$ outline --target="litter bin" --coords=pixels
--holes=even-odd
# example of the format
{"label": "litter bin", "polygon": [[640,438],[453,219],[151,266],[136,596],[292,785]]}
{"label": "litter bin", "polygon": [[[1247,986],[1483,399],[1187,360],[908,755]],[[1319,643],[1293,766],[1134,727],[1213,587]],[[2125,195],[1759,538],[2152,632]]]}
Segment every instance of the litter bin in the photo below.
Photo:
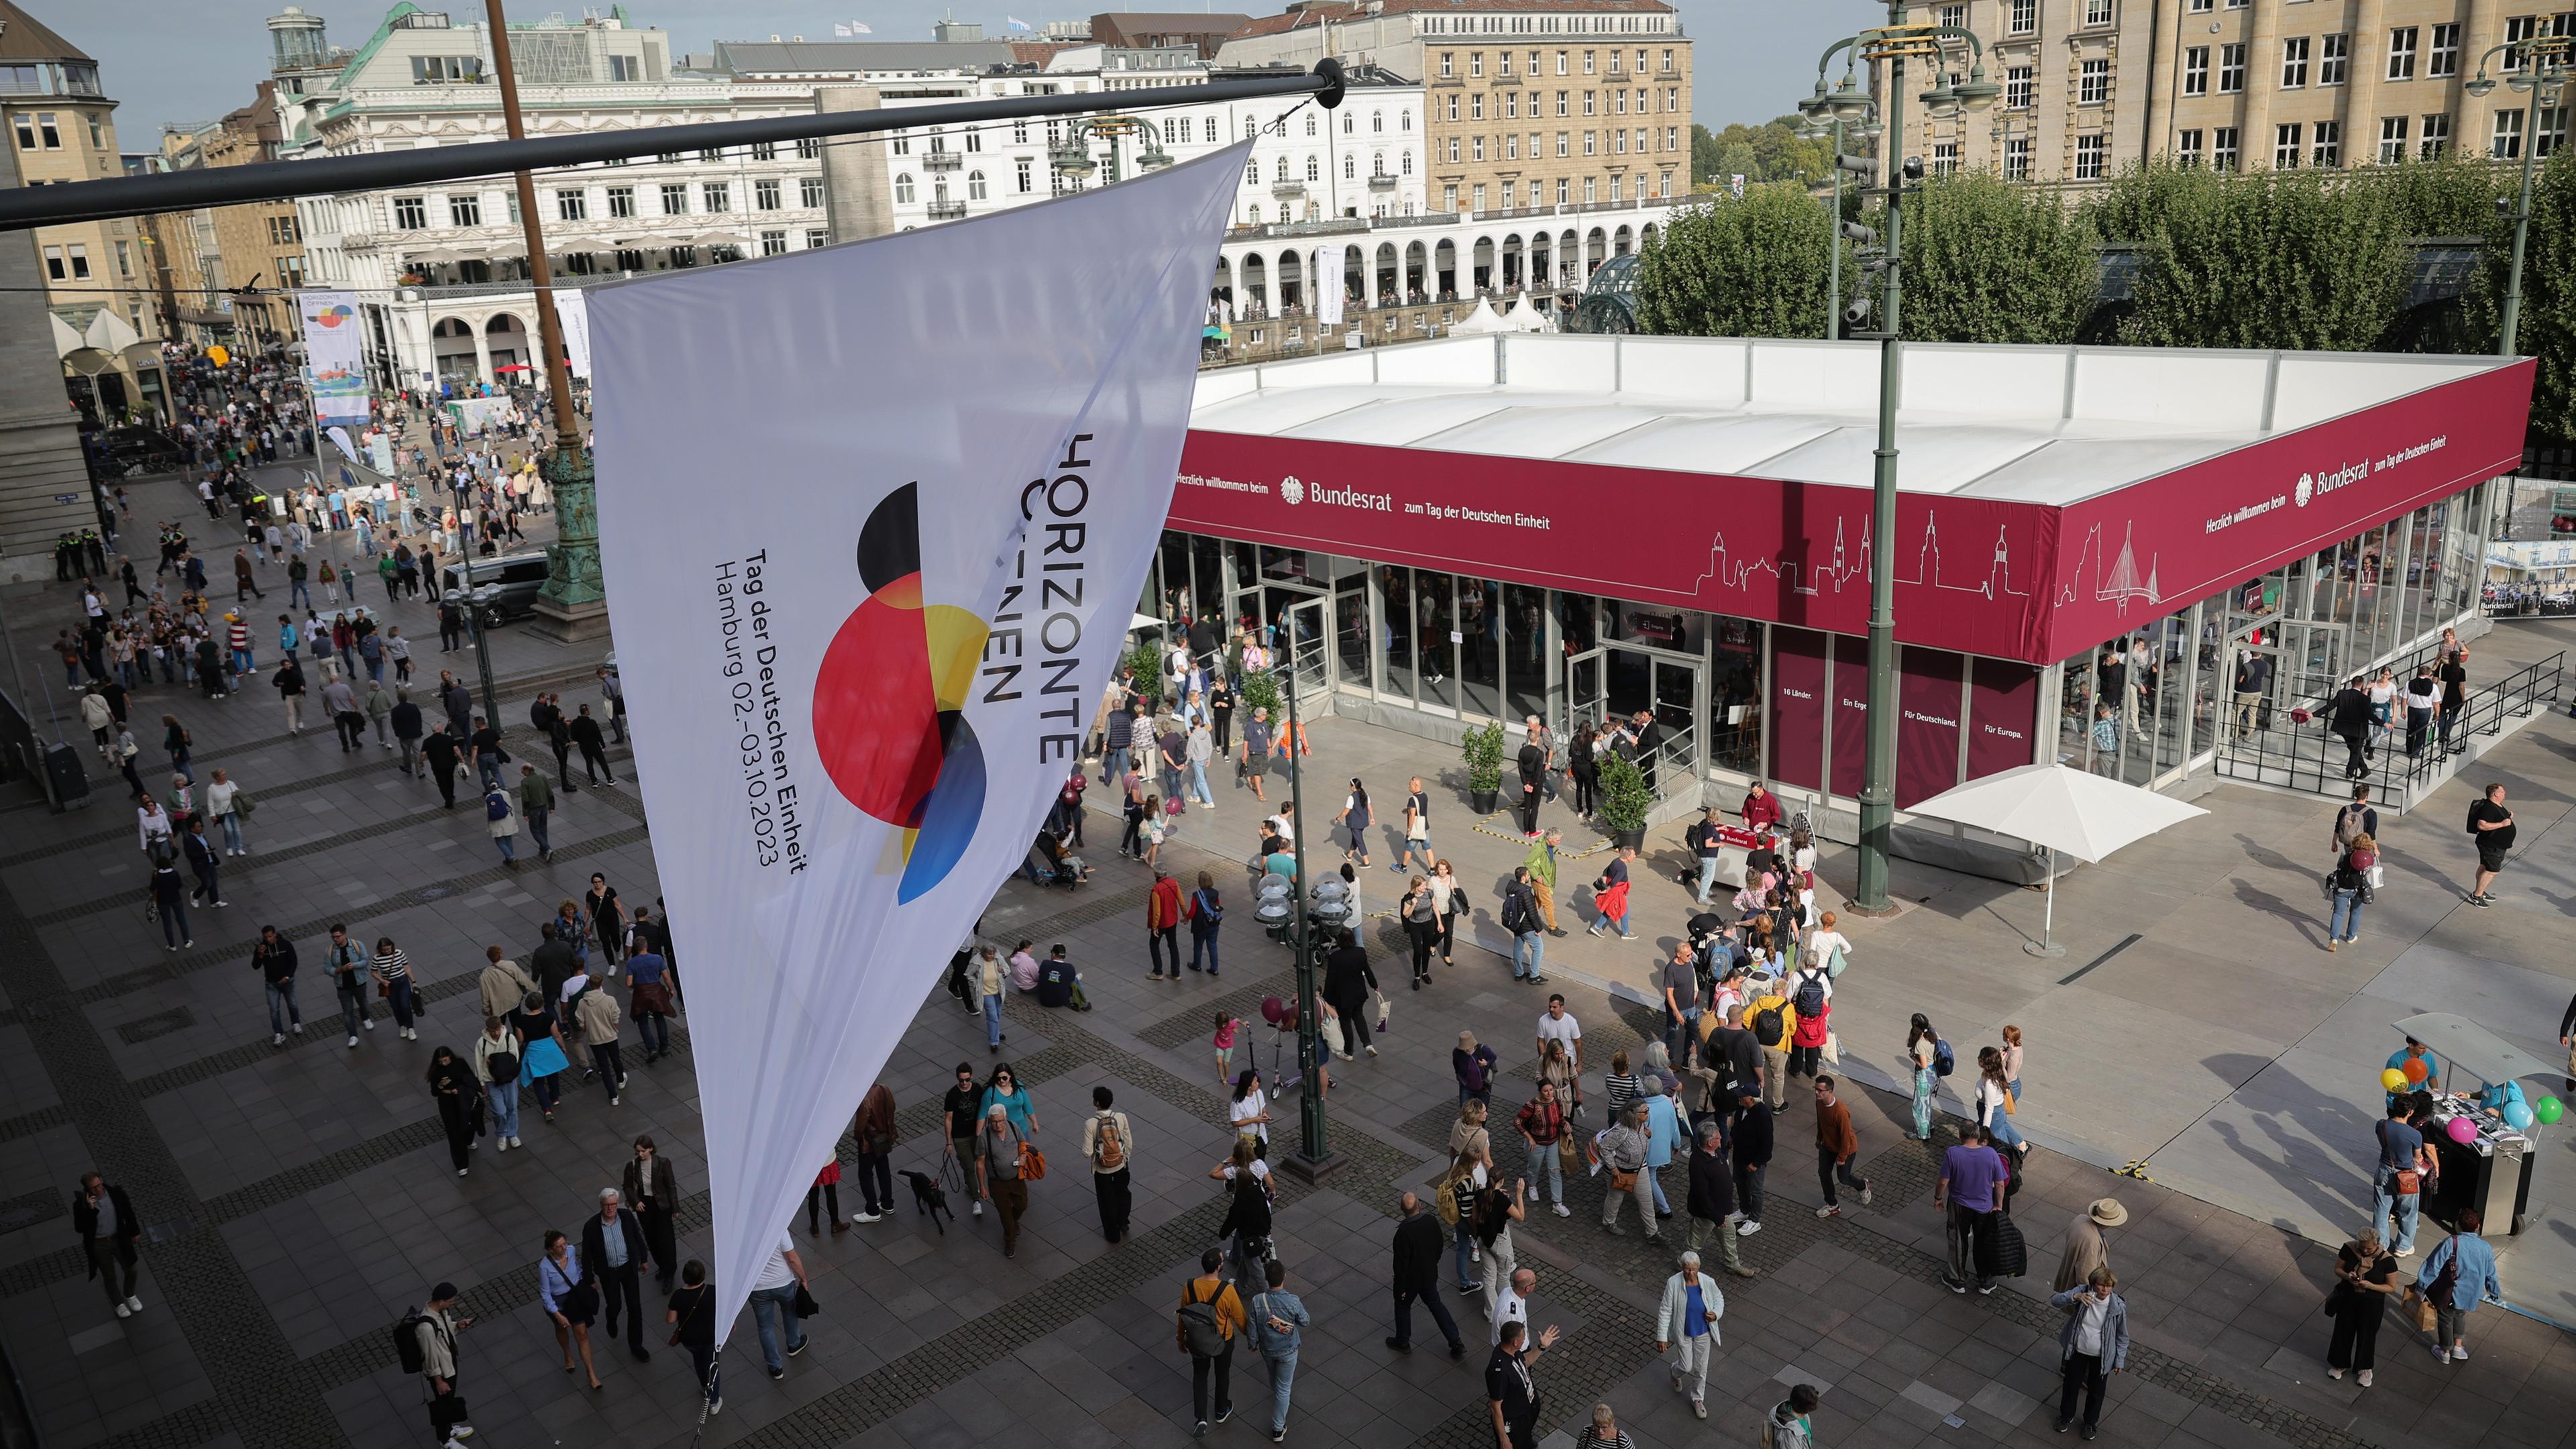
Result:
{"label": "litter bin", "polygon": [[59,743],[47,749],[45,763],[51,794],[61,811],[85,808],[90,802],[91,795],[84,767],[78,752],[68,744]]}

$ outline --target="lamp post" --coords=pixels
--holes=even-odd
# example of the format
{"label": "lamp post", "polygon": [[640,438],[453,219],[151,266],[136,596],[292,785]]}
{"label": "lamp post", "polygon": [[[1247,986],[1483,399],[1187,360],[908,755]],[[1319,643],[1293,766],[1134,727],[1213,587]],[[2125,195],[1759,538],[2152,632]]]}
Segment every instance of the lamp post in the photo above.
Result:
{"label": "lamp post", "polygon": [[2481,57],[2477,78],[2464,87],[2470,95],[2482,98],[2491,93],[2497,83],[2488,73],[2488,63],[2500,53],[2520,67],[2505,83],[2530,97],[2520,140],[2521,168],[2518,205],[2510,217],[2514,224],[2507,293],[2502,313],[2497,355],[2507,357],[2516,356],[2521,292],[2541,114],[2556,109],[2570,75],[2576,72],[2576,37],[2541,36],[2494,46]]}
{"label": "lamp post", "polygon": [[[1855,87],[1852,65],[1885,62],[1884,112],[1888,176],[1883,187],[1864,189],[1888,197],[1884,244],[1873,264],[1882,274],[1879,330],[1852,334],[1881,342],[1881,360],[1870,535],[1871,612],[1869,621],[1864,774],[1859,800],[1860,829],[1858,879],[1851,909],[1868,916],[1889,911],[1888,850],[1892,834],[1896,708],[1893,600],[1897,465],[1895,425],[1902,373],[1900,302],[1902,196],[1922,175],[1920,159],[1903,157],[1904,66],[1908,56],[1926,57],[1936,65],[1935,86],[1920,97],[1935,118],[1990,108],[2002,89],[1985,78],[1982,42],[1969,30],[1946,25],[1905,23],[1906,0],[1889,0],[1887,25],[1858,33],[1830,45],[1819,59],[1817,90],[1799,109],[1811,120],[1860,121],[1867,113],[1868,97]],[[1968,79],[1955,85],[1939,67],[1947,51],[1965,48],[1973,61]],[[1823,76],[1836,55],[1847,57],[1841,87],[1828,95]],[[1854,301],[1843,316],[1856,327],[1868,322],[1871,305],[1865,296]],[[1880,240],[1866,225],[1846,223],[1842,231],[1867,246]],[[1867,160],[1837,157],[1837,167],[1866,174],[1872,169]]]}
{"label": "lamp post", "polygon": [[[1310,835],[1293,844],[1293,924],[1294,975],[1298,1004],[1298,1057],[1300,1069],[1300,1147],[1282,1167],[1310,1184],[1329,1177],[1345,1164],[1329,1152],[1320,1072],[1327,1047],[1322,1038],[1318,987],[1305,861]],[[1294,673],[1295,648],[1292,641],[1275,673],[1284,693],[1291,786],[1291,810],[1303,831],[1307,817],[1302,807],[1302,733],[1298,699],[1301,685]]]}
{"label": "lamp post", "polygon": [[[539,631],[567,641],[600,637],[609,631],[596,532],[594,467],[573,404],[563,335],[551,288],[551,275],[531,173],[522,169],[514,175],[555,434],[554,444],[541,468],[555,499],[558,539],[548,550],[550,573],[537,602]],[[509,139],[526,139],[502,0],[484,0],[495,69]]]}
{"label": "lamp post", "polygon": [[1050,155],[1051,165],[1057,170],[1082,181],[1100,168],[1090,155],[1089,142],[1093,136],[1105,137],[1110,142],[1107,182],[1113,185],[1124,179],[1120,139],[1141,136],[1143,145],[1137,160],[1138,170],[1150,173],[1173,164],[1173,158],[1162,149],[1152,121],[1131,115],[1113,114],[1079,119],[1072,123],[1064,145]]}

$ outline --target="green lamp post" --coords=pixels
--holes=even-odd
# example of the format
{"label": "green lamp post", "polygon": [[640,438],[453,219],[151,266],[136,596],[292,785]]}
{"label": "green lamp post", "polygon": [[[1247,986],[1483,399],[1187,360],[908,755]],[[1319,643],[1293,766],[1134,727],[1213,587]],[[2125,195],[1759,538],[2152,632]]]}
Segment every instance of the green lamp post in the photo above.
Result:
{"label": "green lamp post", "polygon": [[[2516,356],[2522,281],[2531,211],[2534,164],[2539,142],[2539,115],[2557,108],[2571,74],[2576,72],[2576,37],[2541,36],[2494,46],[2480,58],[2478,76],[2464,87],[2470,96],[2483,97],[2491,93],[2497,82],[2488,72],[2488,63],[2501,53],[2515,69],[2504,83],[2530,97],[2520,140],[2521,164],[2518,202],[2509,217],[2515,226],[2510,257],[2508,288],[2502,314],[2497,355]],[[2503,212],[2506,203],[2498,199],[2498,211]]]}
{"label": "green lamp post", "polygon": [[[1858,879],[1851,909],[1866,915],[1889,911],[1888,858],[1892,833],[1896,711],[1893,600],[1898,454],[1894,430],[1902,376],[1900,307],[1902,196],[1922,178],[1921,161],[1903,155],[1904,69],[1907,58],[1922,57],[1936,66],[1934,87],[1919,97],[1936,119],[1990,108],[2002,90],[1985,78],[1982,41],[1961,26],[1905,23],[1906,0],[1890,0],[1887,25],[1860,32],[1830,45],[1819,59],[1817,92],[1800,107],[1809,120],[1854,123],[1868,119],[1870,98],[1853,83],[1852,64],[1885,64],[1887,80],[1881,99],[1888,171],[1887,185],[1863,189],[1888,198],[1884,241],[1873,264],[1880,273],[1882,294],[1876,331],[1867,331],[1873,304],[1864,294],[1841,313],[1855,335],[1880,342],[1881,358],[1869,557],[1871,587],[1864,777],[1859,799],[1860,829]],[[1962,49],[1972,61],[1967,79],[1954,83],[1942,65],[1947,56]],[[1828,95],[1822,78],[1836,55],[1847,57],[1842,86]],[[1868,249],[1881,240],[1862,223],[1842,223],[1841,231]],[[1837,167],[1868,176],[1876,169],[1867,159],[1837,157]]]}

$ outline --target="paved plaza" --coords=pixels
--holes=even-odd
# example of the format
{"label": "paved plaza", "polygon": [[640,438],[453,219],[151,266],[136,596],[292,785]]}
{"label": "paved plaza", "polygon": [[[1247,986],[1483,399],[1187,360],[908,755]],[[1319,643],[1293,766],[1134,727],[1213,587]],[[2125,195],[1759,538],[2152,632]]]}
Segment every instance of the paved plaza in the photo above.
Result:
{"label": "paved plaza", "polygon": [[[2365,1145],[2388,1019],[2418,1009],[2458,1009],[2539,1052],[2576,981],[2576,854],[2565,821],[2576,720],[2549,718],[2500,743],[2472,774],[2508,783],[2524,842],[2491,911],[2462,907],[2464,783],[2385,829],[2391,880],[2355,949],[2322,952],[2326,805],[2228,787],[2201,798],[2212,813],[2061,882],[2058,962],[2025,956],[2041,896],[1899,862],[1900,916],[1858,924],[1835,1016],[1852,1076],[1882,1084],[1913,1010],[1970,1048],[2011,1020],[2028,1034],[2026,1129],[2042,1144],[2017,1205],[2034,1272],[1986,1298],[1943,1291],[1932,1151],[1906,1139],[1906,1102],[1877,1090],[1850,1093],[1874,1204],[1821,1222],[1802,1092],[1781,1119],[1764,1232],[1743,1242],[1757,1281],[1731,1280],[1705,1424],[1654,1360],[1652,1316],[1672,1250],[1597,1232],[1597,1183],[1571,1185],[1572,1218],[1536,1213],[1516,1235],[1540,1282],[1531,1319],[1566,1329],[1537,1372],[1557,1446],[1607,1401],[1638,1445],[1753,1444],[1759,1417],[1797,1381],[1821,1386],[1820,1445],[2051,1444],[2059,1319],[2042,1300],[2067,1226],[2087,1201],[2116,1195],[2131,1217],[2110,1239],[2138,1344],[2102,1430],[2123,1447],[2556,1446],[2576,1439],[2576,1340],[2540,1320],[2487,1307],[2470,1320],[2471,1360],[2437,1367],[2416,1334],[2389,1324],[2373,1389],[2322,1377],[2332,1244],[2366,1215]],[[683,1245],[707,1248],[702,1139],[686,1038],[612,1108],[600,1087],[571,1087],[553,1125],[527,1120],[527,1148],[452,1173],[422,1075],[432,1046],[468,1043],[484,945],[524,958],[553,905],[603,871],[631,904],[656,896],[649,823],[630,781],[558,799],[554,864],[502,870],[477,814],[315,728],[289,738],[271,692],[258,685],[222,705],[146,690],[138,714],[176,708],[196,733],[198,771],[221,764],[260,799],[249,859],[226,861],[228,909],[197,912],[195,948],[171,955],[142,915],[130,811],[104,794],[83,812],[0,810],[0,1332],[51,1449],[427,1445],[419,1384],[396,1368],[386,1330],[440,1278],[465,1287],[461,1387],[492,1446],[688,1445],[697,1429],[689,1368],[652,1311],[644,1364],[600,1334],[601,1393],[568,1376],[534,1301],[539,1235],[576,1226],[643,1132],[656,1137],[690,1189]],[[992,1218],[934,1226],[911,1209],[839,1236],[793,1228],[824,1310],[783,1382],[761,1375],[747,1314],[706,1445],[1182,1444],[1190,1431],[1188,1359],[1174,1348],[1172,1306],[1225,1210],[1207,1174],[1230,1141],[1208,1038],[1220,1010],[1251,1017],[1254,1061],[1294,1055],[1257,1021],[1262,998],[1290,991],[1287,953],[1233,912],[1219,980],[1147,981],[1141,936],[1148,874],[1115,856],[1115,820],[1091,817],[1092,885],[1072,894],[1007,883],[982,922],[987,940],[1067,944],[1096,1009],[1080,1015],[1011,1002],[1005,1055],[1032,1088],[1054,1173],[1036,1185],[1020,1256],[1004,1260]],[[1491,1445],[1481,1388],[1485,1320],[1450,1294],[1475,1353],[1456,1364],[1426,1328],[1409,1357],[1385,1349],[1394,1198],[1440,1170],[1455,1097],[1446,1051],[1464,1027],[1503,1054],[1499,1108],[1524,1099],[1541,992],[1511,982],[1492,887],[1524,849],[1502,820],[1471,828],[1454,750],[1330,719],[1314,725],[1306,838],[1315,840],[1351,774],[1392,799],[1415,772],[1432,781],[1438,846],[1476,893],[1476,942],[1424,992],[1396,992],[1381,1058],[1333,1063],[1329,1143],[1344,1166],[1316,1188],[1283,1178],[1276,1247],[1311,1311],[1287,1442],[1376,1448]],[[1548,940],[1548,971],[1584,1025],[1593,1092],[1611,1053],[1655,1030],[1642,989],[1685,916],[1676,831],[1661,830],[1639,875],[1635,942],[1584,936],[1596,854],[1565,869],[1568,936]],[[416,1044],[380,1025],[349,1051],[315,963],[331,922],[401,941],[434,1004]],[[936,1171],[938,1097],[955,1063],[997,1059],[922,961],[924,1002],[884,1078],[900,1105],[896,1168]],[[2509,1299],[2576,1324],[2576,1180],[2559,1134],[2544,1134],[2534,1229],[2502,1250]],[[141,1315],[113,1318],[74,1247],[66,1195],[93,1165],[129,1191],[146,1228]],[[1103,1245],[1075,1142],[1092,1087],[1106,1083],[1137,1127],[1134,1237]],[[544,766],[525,708],[541,686],[596,702],[596,646],[556,647],[515,626],[491,641],[514,747]],[[1238,891],[1259,809],[1221,781],[1218,808],[1185,817],[1165,864]],[[273,1049],[249,946],[272,923],[303,949],[306,1032]],[[30,670],[69,604],[52,586],[11,602]],[[1210,1442],[1259,1442],[1264,1375],[1238,1353],[1235,1416]],[[2556,626],[2512,626],[2478,642],[2483,666],[2564,647]],[[439,655],[426,609],[393,607],[428,676],[469,656]],[[138,523],[186,513],[173,484],[136,488]],[[1401,983],[1401,947],[1384,919],[1370,923],[1381,979]],[[1383,913],[1400,889],[1380,853],[1366,904]],[[722,967],[682,953],[682,976],[715,990]],[[1830,852],[1822,875],[1848,890],[1850,854]],[[1598,840],[1551,804],[1577,851]]]}

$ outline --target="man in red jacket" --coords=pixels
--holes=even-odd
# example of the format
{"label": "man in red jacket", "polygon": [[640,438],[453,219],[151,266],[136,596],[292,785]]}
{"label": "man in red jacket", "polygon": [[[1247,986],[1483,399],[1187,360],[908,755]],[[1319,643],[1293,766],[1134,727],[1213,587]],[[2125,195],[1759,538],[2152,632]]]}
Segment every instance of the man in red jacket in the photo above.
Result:
{"label": "man in red jacket", "polygon": [[1177,926],[1181,917],[1182,893],[1177,883],[1169,873],[1158,868],[1148,903],[1147,919],[1149,951],[1153,963],[1149,979],[1161,979],[1166,975],[1163,963],[1163,951],[1168,947],[1171,959],[1169,975],[1175,981],[1183,968],[1177,942]]}

